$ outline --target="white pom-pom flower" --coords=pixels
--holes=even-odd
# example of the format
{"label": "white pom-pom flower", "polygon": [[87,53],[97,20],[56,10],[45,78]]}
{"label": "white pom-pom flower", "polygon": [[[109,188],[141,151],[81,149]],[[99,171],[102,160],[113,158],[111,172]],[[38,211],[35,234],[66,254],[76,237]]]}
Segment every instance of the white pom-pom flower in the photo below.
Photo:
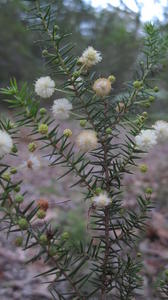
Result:
{"label": "white pom-pom flower", "polygon": [[93,203],[96,207],[100,207],[102,208],[107,206],[111,204],[112,203],[112,199],[108,197],[107,193],[106,192],[102,192],[98,195],[93,197],[92,199]]}
{"label": "white pom-pom flower", "polygon": [[37,95],[38,95],[42,98],[47,98],[51,97],[54,93],[55,89],[55,82],[48,76],[44,77],[40,77],[35,83],[35,91]]}
{"label": "white pom-pom flower", "polygon": [[98,143],[97,135],[95,131],[91,130],[83,130],[77,137],[77,138],[76,142],[78,147],[79,147],[79,149],[85,152],[87,152],[91,151],[97,147]]}
{"label": "white pom-pom flower", "polygon": [[72,109],[72,105],[68,99],[64,98],[60,99],[58,99],[54,101],[54,103],[52,107],[52,112],[55,118],[61,120],[67,119],[69,116],[70,112]]}
{"label": "white pom-pom flower", "polygon": [[164,142],[168,140],[168,122],[160,120],[161,121],[157,121],[152,127],[156,130],[155,131],[157,137],[157,141],[160,142]]}
{"label": "white pom-pom flower", "polygon": [[149,151],[153,146],[157,144],[157,136],[155,130],[152,130],[148,129],[146,130],[141,130],[140,134],[135,137],[136,146],[140,149],[145,151]]}
{"label": "white pom-pom flower", "polygon": [[6,154],[10,153],[11,150],[13,146],[13,142],[12,139],[8,133],[4,131],[0,130],[0,157]]}
{"label": "white pom-pom flower", "polygon": [[21,168],[27,168],[31,170],[38,170],[41,166],[41,164],[39,158],[33,154],[31,154],[27,160],[21,165]]}
{"label": "white pom-pom flower", "polygon": [[94,47],[89,46],[83,53],[81,57],[79,58],[79,62],[83,64],[87,68],[89,68],[95,65],[100,62],[101,62],[102,58],[101,53],[93,48]]}

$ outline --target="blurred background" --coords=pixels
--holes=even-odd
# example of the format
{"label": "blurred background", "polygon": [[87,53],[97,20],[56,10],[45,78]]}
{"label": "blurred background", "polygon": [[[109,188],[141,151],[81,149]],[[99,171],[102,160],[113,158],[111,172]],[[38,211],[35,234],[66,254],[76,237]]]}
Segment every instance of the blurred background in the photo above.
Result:
{"label": "blurred background", "polygon": [[[124,82],[130,80],[134,73],[136,62],[142,47],[144,34],[143,29],[144,23],[150,21],[156,23],[160,30],[165,33],[168,29],[168,0],[140,0],[52,0],[55,10],[55,18],[62,31],[72,32],[72,41],[76,45],[75,50],[77,55],[81,55],[84,49],[89,45],[102,52],[103,60],[100,67],[96,67],[99,75],[107,76],[112,73],[117,79],[114,90],[115,94],[121,93],[124,87]],[[144,175],[137,171],[135,176],[126,176],[125,181],[127,188],[124,201],[126,206],[135,207],[135,192],[140,191],[149,186],[153,188],[153,200],[156,207],[151,214],[147,230],[141,238],[138,251],[142,253],[144,264],[143,274],[144,280],[144,290],[139,293],[136,299],[144,299],[153,300],[162,298],[156,290],[156,283],[162,272],[168,265],[168,180],[168,143],[156,147],[142,162],[148,164],[148,172]],[[38,38],[37,33],[30,30],[25,10],[29,7],[24,1],[14,0],[0,0],[0,88],[8,85],[10,77],[15,77],[21,83],[27,81],[31,84],[40,76],[45,75],[48,71],[41,54],[43,49],[35,42]],[[68,177],[61,180],[61,184],[56,181],[56,177],[62,173],[61,169],[53,170],[47,168],[47,161],[43,161],[45,172],[34,174],[26,172],[22,175],[25,180],[25,189],[29,190],[31,199],[48,198],[51,210],[47,218],[54,218],[55,223],[61,223],[64,228],[68,230],[77,244],[81,237],[85,240],[86,236],[85,227],[87,221],[84,217],[82,204],[79,205],[81,196],[80,191],[74,188],[70,193],[68,187],[73,179]],[[40,261],[33,266],[24,267],[25,254],[14,246],[14,241],[12,237],[7,241],[5,236],[1,234],[0,241],[0,300],[21,300],[51,300],[45,285],[41,285],[41,279],[32,279],[33,275],[44,269]],[[168,120],[168,62],[166,58],[162,66],[163,70],[157,82],[160,89],[157,100],[150,110],[149,125],[159,119]],[[24,129],[21,133],[21,145],[19,150],[24,161],[28,142]],[[71,120],[62,125],[63,129],[69,127],[77,131],[79,126]],[[0,111],[12,117],[10,110],[1,102]],[[66,205],[57,205],[57,203],[65,201]],[[70,203],[66,203],[66,199],[71,199]],[[16,158],[14,165],[19,164]],[[50,1],[43,0],[44,4]],[[49,108],[49,104],[43,103],[45,105]]]}

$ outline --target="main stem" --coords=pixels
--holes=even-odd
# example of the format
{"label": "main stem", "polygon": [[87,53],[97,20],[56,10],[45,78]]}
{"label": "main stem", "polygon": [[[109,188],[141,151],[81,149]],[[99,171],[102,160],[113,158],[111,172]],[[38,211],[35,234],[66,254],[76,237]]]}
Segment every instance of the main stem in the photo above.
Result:
{"label": "main stem", "polygon": [[[102,284],[101,295],[101,300],[106,300],[106,284],[107,286],[106,277],[106,271],[108,262],[109,252],[110,243],[109,236],[109,208],[107,207],[106,206],[104,214],[105,222],[105,248],[103,266]],[[106,189],[108,193],[110,190],[110,179],[108,167],[108,157],[107,140],[107,135],[103,145],[104,151],[104,166],[106,185]],[[105,99],[104,106],[104,114],[105,118],[107,117],[108,107],[106,100]]]}

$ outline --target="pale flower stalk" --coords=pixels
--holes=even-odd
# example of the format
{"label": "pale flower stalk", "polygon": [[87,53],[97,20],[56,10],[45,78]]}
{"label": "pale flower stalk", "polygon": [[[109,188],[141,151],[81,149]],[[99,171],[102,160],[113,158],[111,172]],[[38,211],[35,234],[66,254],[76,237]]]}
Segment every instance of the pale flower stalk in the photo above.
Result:
{"label": "pale flower stalk", "polygon": [[13,142],[12,139],[8,133],[4,131],[0,130],[0,157],[1,157],[6,154],[10,153],[11,150],[13,146]]}

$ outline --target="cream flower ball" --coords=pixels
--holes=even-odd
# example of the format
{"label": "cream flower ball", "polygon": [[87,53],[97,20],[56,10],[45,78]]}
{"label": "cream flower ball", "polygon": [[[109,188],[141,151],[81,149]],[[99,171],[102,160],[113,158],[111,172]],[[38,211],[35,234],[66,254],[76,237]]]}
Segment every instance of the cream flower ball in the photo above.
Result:
{"label": "cream flower ball", "polygon": [[109,95],[111,91],[111,83],[109,79],[104,78],[100,78],[96,80],[93,85],[93,89],[97,96],[102,97]]}
{"label": "cream flower ball", "polygon": [[93,203],[96,207],[100,207],[102,208],[107,206],[111,204],[112,203],[112,199],[108,197],[107,193],[105,192],[103,192],[98,195],[93,197],[92,199]]}
{"label": "cream flower ball", "polygon": [[152,127],[156,130],[155,131],[157,137],[157,141],[160,142],[164,142],[168,140],[168,122],[160,120],[161,121],[157,121]]}
{"label": "cream flower ball", "polygon": [[54,103],[52,107],[52,112],[55,118],[61,120],[67,119],[69,116],[70,112],[72,109],[72,105],[69,100],[65,98],[61,98],[61,99],[54,100]]}
{"label": "cream flower ball", "polygon": [[11,150],[13,146],[13,142],[12,139],[8,133],[4,131],[0,130],[0,157],[6,154],[10,153]]}
{"label": "cream flower ball", "polygon": [[83,130],[77,137],[76,143],[80,150],[85,151],[83,152],[88,152],[93,150],[94,149],[98,146],[98,141],[96,132],[92,130]]}
{"label": "cream flower ball", "polygon": [[135,141],[138,148],[145,151],[149,151],[153,146],[157,144],[157,136],[155,130],[152,130],[148,129],[146,130],[141,130],[140,134],[135,137]]}
{"label": "cream flower ball", "polygon": [[40,77],[35,83],[35,91],[37,95],[38,95],[42,98],[47,98],[51,97],[54,93],[55,89],[55,82],[48,76],[44,77]]}
{"label": "cream flower ball", "polygon": [[81,57],[79,58],[79,62],[86,66],[86,68],[89,68],[93,66],[102,61],[102,57],[100,52],[94,49],[93,47],[89,46],[83,53]]}

